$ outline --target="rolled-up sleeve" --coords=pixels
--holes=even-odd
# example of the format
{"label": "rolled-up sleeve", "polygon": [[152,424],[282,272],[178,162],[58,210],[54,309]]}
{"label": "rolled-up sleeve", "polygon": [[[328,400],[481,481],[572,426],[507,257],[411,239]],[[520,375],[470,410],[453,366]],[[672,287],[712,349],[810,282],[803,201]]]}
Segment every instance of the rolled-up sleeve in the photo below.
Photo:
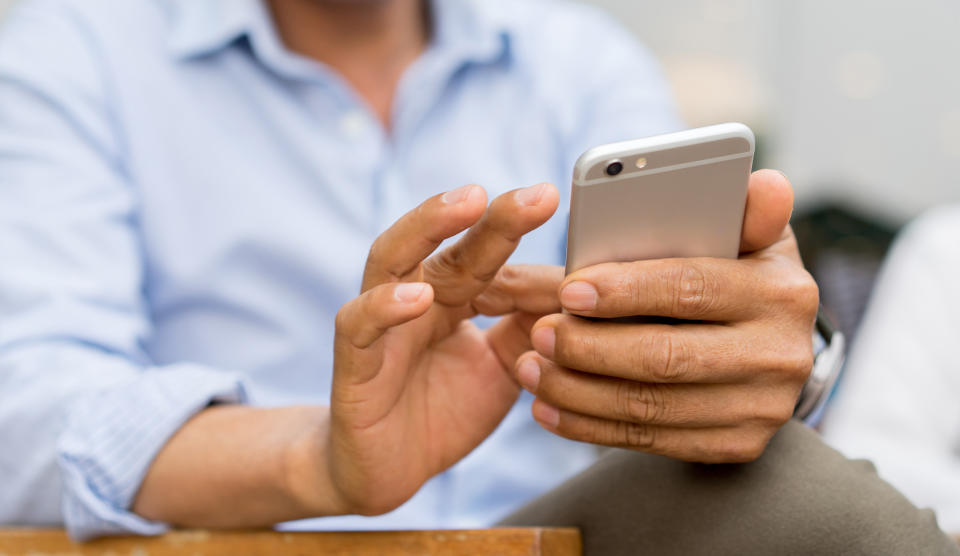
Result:
{"label": "rolled-up sleeve", "polygon": [[30,2],[15,6],[0,31],[0,447],[0,523],[47,525],[65,523],[74,538],[84,539],[103,534],[130,532],[149,534],[164,531],[165,525],[146,521],[130,512],[131,503],[155,455],[183,423],[210,403],[243,403],[245,391],[239,374],[191,363],[155,365],[141,346],[151,330],[148,303],[143,294],[145,258],[138,238],[136,185],[125,170],[122,126],[112,111],[109,73],[92,34],[65,2]]}

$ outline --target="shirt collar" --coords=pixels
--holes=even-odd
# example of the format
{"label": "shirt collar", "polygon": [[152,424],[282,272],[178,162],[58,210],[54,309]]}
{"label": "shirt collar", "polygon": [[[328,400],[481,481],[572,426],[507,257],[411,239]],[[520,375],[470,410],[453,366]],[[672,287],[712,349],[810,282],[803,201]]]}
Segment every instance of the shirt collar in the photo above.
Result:
{"label": "shirt collar", "polygon": [[[249,38],[255,51],[258,43],[278,43],[268,11],[261,0],[171,0],[172,7],[169,46],[173,55],[183,60],[217,53],[241,38]],[[511,39],[509,25],[483,0],[430,0],[434,26],[430,48],[443,51],[465,62],[493,62],[509,54]]]}
{"label": "shirt collar", "polygon": [[237,39],[253,33],[258,19],[262,19],[266,14],[259,0],[171,0],[171,24],[168,44],[173,55],[178,58],[187,59],[215,53],[227,47]]}

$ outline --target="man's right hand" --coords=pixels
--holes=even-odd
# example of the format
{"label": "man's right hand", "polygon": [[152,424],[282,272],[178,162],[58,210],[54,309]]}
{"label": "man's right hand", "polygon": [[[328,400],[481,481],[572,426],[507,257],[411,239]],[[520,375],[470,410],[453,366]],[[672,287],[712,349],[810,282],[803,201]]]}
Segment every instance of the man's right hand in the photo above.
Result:
{"label": "man's right hand", "polygon": [[[264,408],[218,404],[202,410],[179,429],[156,456],[133,501],[132,510],[147,519],[190,527],[261,527],[284,521],[331,515],[383,513],[397,507],[413,495],[426,480],[460,460],[492,432],[515,401],[520,389],[510,373],[518,356],[531,349],[530,328],[540,315],[559,311],[558,287],[564,275],[561,267],[503,266],[523,235],[544,223],[557,208],[558,194],[553,185],[544,184],[503,194],[489,205],[482,187],[467,186],[430,199],[401,219],[375,241],[368,258],[360,296],[344,305],[337,316],[331,405]],[[487,331],[481,331],[466,319],[481,314],[505,316]],[[462,239],[431,257],[443,240],[467,230]]]}
{"label": "man's right hand", "polygon": [[[327,462],[321,490],[336,493],[338,513],[380,514],[395,508],[412,496],[426,480],[463,458],[495,429],[517,398],[520,389],[510,373],[517,357],[530,348],[529,331],[538,316],[560,310],[556,290],[564,274],[560,267],[503,266],[523,235],[543,224],[557,209],[558,193],[549,183],[505,193],[487,207],[485,191],[479,186],[467,186],[431,198],[401,219],[377,239],[370,251],[360,296],[344,305],[337,316],[334,371],[329,427],[311,441],[324,442]],[[467,319],[479,314],[507,315],[486,332],[479,329]],[[443,240],[469,229],[458,242],[430,257]]]}

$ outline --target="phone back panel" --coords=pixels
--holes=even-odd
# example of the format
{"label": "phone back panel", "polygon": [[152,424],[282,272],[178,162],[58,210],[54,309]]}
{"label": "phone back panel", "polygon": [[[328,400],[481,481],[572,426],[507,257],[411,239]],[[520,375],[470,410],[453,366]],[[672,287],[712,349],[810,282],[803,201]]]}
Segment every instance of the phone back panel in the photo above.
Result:
{"label": "phone back panel", "polygon": [[[578,162],[574,174],[567,248],[567,273],[593,264],[676,257],[713,257],[736,258],[738,254],[747,188],[754,150],[753,134],[743,124],[723,124],[674,134],[603,146],[586,152]],[[621,161],[624,169],[619,176],[607,176],[603,170],[611,160]],[[637,168],[638,157],[645,161],[644,168]]]}

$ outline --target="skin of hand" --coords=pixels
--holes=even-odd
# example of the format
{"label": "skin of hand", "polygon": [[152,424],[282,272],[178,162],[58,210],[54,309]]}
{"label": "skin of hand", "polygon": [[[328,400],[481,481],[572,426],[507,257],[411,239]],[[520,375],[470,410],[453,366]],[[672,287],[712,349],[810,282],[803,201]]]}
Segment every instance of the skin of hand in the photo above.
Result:
{"label": "skin of hand", "polygon": [[[703,258],[670,259],[600,264],[571,273],[560,284],[560,301],[567,312],[542,317],[531,330],[534,350],[519,357],[515,370],[518,381],[536,397],[532,410],[535,419],[547,430],[574,440],[659,454],[683,460],[711,463],[748,462],[760,456],[774,433],[791,418],[796,401],[812,367],[812,333],[818,306],[818,287],[802,265],[794,237],[788,225],[793,200],[792,187],[781,173],[764,169],[751,175],[738,260]],[[629,316],[667,317],[677,322],[612,322],[604,319]]]}
{"label": "skin of hand", "polygon": [[[342,307],[336,321],[334,372],[329,423],[324,443],[329,477],[319,482],[333,486],[338,496],[338,513],[379,514],[391,510],[410,498],[428,479],[457,462],[493,432],[521,392],[511,372],[518,356],[531,349],[529,331],[539,316],[560,311],[556,291],[563,274],[559,267],[503,266],[523,235],[544,223],[555,211],[560,197],[554,185],[542,184],[500,195],[487,207],[486,194],[480,186],[466,186],[432,198],[405,216],[376,240],[367,259],[361,295]],[[467,320],[477,314],[506,315],[485,332]],[[467,229],[457,242],[432,256],[442,241]]]}
{"label": "skin of hand", "polygon": [[[337,316],[331,405],[266,408],[237,405],[215,405],[202,410],[179,429],[157,454],[133,501],[133,511],[145,518],[188,527],[263,527],[279,522],[318,516],[385,513],[412,496],[426,480],[458,461],[492,432],[521,392],[511,373],[517,357],[531,349],[530,329],[540,316],[560,311],[557,289],[564,271],[554,266],[503,266],[522,235],[544,223],[555,211],[559,196],[553,185],[543,184],[503,194],[488,206],[485,192],[478,186],[466,186],[428,200],[379,237],[370,250],[360,296],[343,306]],[[505,315],[491,329],[482,332],[466,319],[478,314]],[[467,230],[457,242],[430,257],[443,240]]]}
{"label": "skin of hand", "polygon": [[[192,527],[256,527],[313,516],[384,513],[404,502],[428,479],[464,457],[496,428],[523,386],[537,395],[532,413],[546,429],[574,439],[653,452],[696,461],[745,461],[758,456],[777,427],[788,419],[811,364],[811,334],[817,303],[817,288],[803,269],[787,223],[792,205],[791,185],[780,174],[762,170],[750,178],[740,260],[698,259],[649,261],[586,268],[565,278],[561,267],[503,266],[522,235],[544,223],[557,208],[556,188],[543,184],[501,195],[488,208],[484,191],[470,185],[430,199],[395,223],[371,248],[360,296],[343,307],[337,317],[332,405],[271,408],[217,405],[203,410],[178,430],[156,457],[135,498],[132,509],[145,518]],[[589,320],[578,316],[660,315],[692,320],[681,324],[630,324]],[[480,331],[466,319],[477,314],[504,315],[490,330]],[[431,256],[442,240],[468,230],[455,244]],[[588,283],[598,292],[592,298],[582,287],[571,296],[568,285]],[[570,314],[560,314],[558,292]],[[593,309],[584,309],[584,300],[597,302]]]}

